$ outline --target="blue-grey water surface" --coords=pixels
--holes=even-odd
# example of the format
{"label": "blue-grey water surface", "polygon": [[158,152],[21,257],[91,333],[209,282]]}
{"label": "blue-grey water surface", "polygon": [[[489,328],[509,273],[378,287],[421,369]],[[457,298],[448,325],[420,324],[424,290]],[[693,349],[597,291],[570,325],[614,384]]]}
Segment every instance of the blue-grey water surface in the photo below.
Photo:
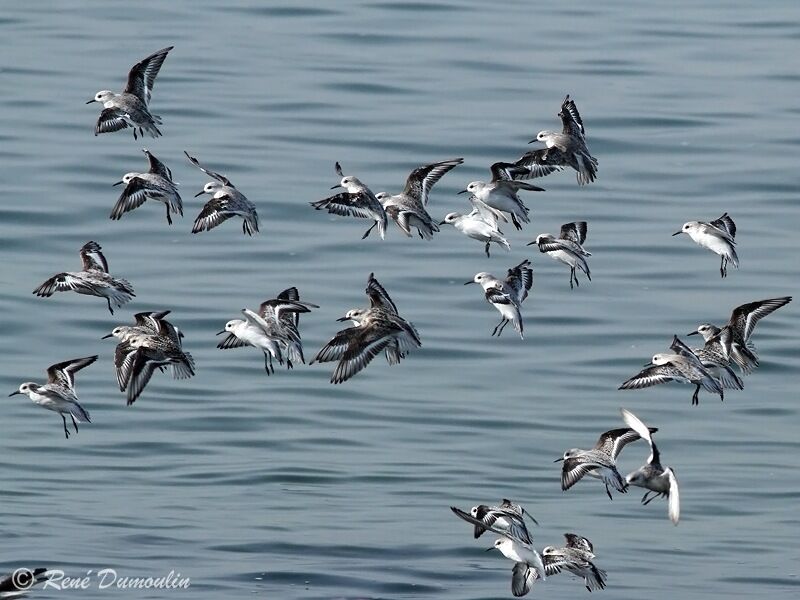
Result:
{"label": "blue-grey water surface", "polygon": [[[3,200],[0,209],[0,383],[8,394],[23,381],[42,381],[48,364],[97,353],[101,359],[77,376],[77,393],[94,418],[67,442],[58,419],[21,396],[3,399],[0,518],[4,538],[0,569],[39,563],[77,577],[109,566],[127,576],[159,576],[173,570],[191,578],[190,591],[71,591],[71,597],[192,598],[404,598],[470,600],[510,597],[511,562],[482,550],[490,545],[447,510],[509,497],[524,503],[542,524],[534,532],[537,546],[560,544],[563,531],[576,531],[592,539],[609,584],[601,597],[626,599],[794,597],[798,594],[798,443],[796,302],[762,321],[755,336],[763,366],[723,401],[702,392],[700,407],[690,406],[691,387],[675,384],[637,391],[616,391],[653,354],[703,321],[723,322],[738,303],[798,292],[798,71],[800,7],[796,2],[644,3],[297,1],[271,2],[8,2],[2,12],[0,168]],[[513,252],[484,257],[481,245],[446,227],[430,242],[406,238],[391,224],[386,241],[359,238],[369,223],[315,212],[307,203],[330,194],[336,160],[374,189],[398,192],[412,167],[463,155],[465,164],[444,177],[431,196],[430,211],[437,219],[466,205],[458,192],[496,160],[515,160],[539,130],[561,127],[556,114],[566,92],[575,97],[600,166],[598,182],[580,189],[571,170],[538,181],[548,192],[524,195],[534,217],[521,233],[507,226]],[[215,333],[231,318],[291,285],[322,308],[302,319],[306,355],[312,355],[339,328],[334,319],[363,304],[365,279],[372,270],[420,332],[424,346],[396,368],[380,358],[344,386],[328,384],[332,365],[302,366],[267,377],[257,350],[217,351]],[[621,426],[620,405],[659,427],[659,448],[682,482],[683,515],[679,527],[669,525],[663,500],[642,508],[637,491],[608,501],[600,483],[589,479],[562,493],[555,459],[568,447],[589,447],[603,430]],[[169,308],[197,362],[197,377],[183,382],[158,374],[133,407],[127,407],[113,377],[113,341],[99,338],[136,311]],[[83,105],[99,89],[122,90],[129,67],[151,52],[174,43],[155,86],[151,110],[163,117],[163,138],[135,142],[128,131],[94,137],[98,105]],[[112,317],[98,298],[66,294],[38,299],[30,291],[53,273],[79,267],[77,249],[90,238],[102,244],[113,273],[130,279],[138,296]],[[194,237],[188,231],[204,200],[191,198],[207,179],[182,157],[185,149],[232,180],[259,207],[262,234],[248,239],[236,220]],[[150,203],[114,222],[108,219],[122,173],[144,169],[143,144],[170,166],[182,187],[186,216],[168,228],[161,205]],[[508,328],[501,339],[488,336],[500,316],[466,280],[484,269],[499,274],[526,257],[534,261],[535,288],[524,306],[526,340]],[[588,220],[593,281],[571,292],[566,269],[524,244],[578,218]],[[726,210],[736,219],[741,268],[720,279],[718,258],[673,233],[688,219],[712,220]],[[534,597],[575,598],[587,593],[575,578],[563,574],[535,587]],[[622,472],[638,467],[648,455],[644,443],[622,453]],[[35,597],[64,598],[52,588]]]}

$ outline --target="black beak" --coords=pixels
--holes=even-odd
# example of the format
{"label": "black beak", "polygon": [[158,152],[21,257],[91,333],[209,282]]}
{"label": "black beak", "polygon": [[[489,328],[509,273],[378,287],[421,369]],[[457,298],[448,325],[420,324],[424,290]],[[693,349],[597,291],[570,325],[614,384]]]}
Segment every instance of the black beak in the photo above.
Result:
{"label": "black beak", "polygon": [[18,390],[14,392],[10,394],[9,393],[9,397],[16,395],[22,394],[20,393],[22,392],[18,391]]}
{"label": "black beak", "polygon": [[496,549],[497,548],[493,546],[491,547],[486,549],[485,552],[488,552]]}
{"label": "black beak", "polygon": [[672,234],[673,237],[681,234],[682,232],[683,231],[678,231]]}
{"label": "black beak", "polygon": [[113,336],[113,333],[109,333],[109,334],[102,336],[101,339],[107,339]]}
{"label": "black beak", "polygon": [[535,241],[533,241],[525,245],[528,246],[536,245],[538,243]]}
{"label": "black beak", "polygon": [[699,333],[700,332],[696,330],[685,335],[688,335],[686,336],[698,335]]}
{"label": "black beak", "polygon": [[113,184],[112,187],[120,185],[124,183],[124,181],[120,180],[122,181],[119,181]]}
{"label": "black beak", "polygon": [[347,317],[341,317],[336,319],[337,322],[344,322],[349,320],[349,318]]}
{"label": "black beak", "polygon": [[475,283],[475,281],[473,280],[471,280],[466,282],[462,285],[467,285]]}
{"label": "black beak", "polygon": [[443,221],[438,224],[438,225],[442,225],[446,224],[446,221]]}
{"label": "black beak", "polygon": [[528,144],[534,143],[538,141],[537,139],[534,139],[530,141],[529,140]]}
{"label": "black beak", "polygon": [[336,184],[338,185],[335,185],[330,188],[331,190],[340,188],[344,187],[340,184]]}
{"label": "black beak", "polygon": [[460,191],[456,194],[463,194],[468,192],[469,191],[465,189]]}
{"label": "black beak", "polygon": [[650,362],[644,364],[641,366],[647,367],[651,366],[653,364],[651,360]]}
{"label": "black beak", "polygon": [[563,461],[565,459],[562,457],[560,458],[559,458],[553,461],[555,463]]}
{"label": "black beak", "polygon": [[94,98],[86,102],[87,105],[98,101]]}
{"label": "black beak", "polygon": [[205,192],[206,191],[202,190],[194,196],[196,198],[204,194]]}
{"label": "black beak", "polygon": [[227,333],[226,330],[223,330],[219,332],[214,335],[219,335]]}

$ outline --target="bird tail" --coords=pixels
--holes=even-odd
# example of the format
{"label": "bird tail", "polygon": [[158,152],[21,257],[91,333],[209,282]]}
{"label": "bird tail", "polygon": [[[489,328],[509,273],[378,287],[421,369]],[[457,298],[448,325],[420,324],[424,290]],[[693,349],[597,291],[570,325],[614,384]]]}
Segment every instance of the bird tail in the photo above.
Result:
{"label": "bird tail", "polygon": [[91,423],[91,419],[88,411],[84,409],[81,405],[76,402],[70,406],[70,411],[71,415],[79,421]]}

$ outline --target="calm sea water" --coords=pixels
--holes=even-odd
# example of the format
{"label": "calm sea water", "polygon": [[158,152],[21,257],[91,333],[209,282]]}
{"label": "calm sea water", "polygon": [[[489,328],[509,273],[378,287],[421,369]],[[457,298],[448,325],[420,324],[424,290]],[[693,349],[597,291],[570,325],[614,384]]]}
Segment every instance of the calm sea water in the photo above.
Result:
{"label": "calm sea water", "polygon": [[[447,509],[509,497],[525,503],[543,525],[535,531],[537,546],[560,543],[563,531],[577,531],[593,540],[613,598],[795,597],[798,592],[798,515],[797,301],[762,322],[755,337],[764,365],[722,403],[703,393],[700,407],[690,407],[691,388],[675,385],[625,393],[615,389],[650,356],[703,321],[724,321],[734,305],[798,291],[798,54],[800,7],[796,2],[671,3],[645,9],[640,3],[422,2],[231,2],[144,3],[124,9],[112,3],[62,2],[6,3],[2,11],[0,168],[3,189],[0,210],[0,382],[9,393],[23,380],[42,380],[46,365],[98,352],[101,360],[78,375],[78,394],[95,419],[67,442],[58,418],[18,396],[3,401],[0,513],[4,541],[0,568],[39,563],[77,577],[108,567],[125,576],[159,576],[173,570],[191,578],[191,598],[424,598],[472,600],[510,596],[511,562],[489,553]],[[377,190],[399,191],[409,170],[425,162],[463,156],[466,162],[437,184],[429,208],[436,218],[465,205],[456,193],[498,159],[515,159],[540,129],[560,127],[556,114],[566,92],[577,99],[600,170],[597,183],[580,190],[571,171],[540,180],[547,193],[526,195],[534,221],[521,232],[509,231],[513,252],[486,259],[479,244],[446,227],[432,242],[404,238],[392,225],[386,240],[360,240],[366,222],[332,218],[308,207],[335,183],[334,160]],[[292,284],[320,308],[302,322],[308,356],[338,329],[334,319],[364,302],[363,287],[372,270],[421,333],[424,347],[393,369],[381,358],[349,383],[333,387],[325,364],[265,376],[256,350],[218,351],[214,334],[231,318]],[[143,168],[142,144],[124,133],[93,137],[97,106],[83,105],[100,88],[120,89],[133,62],[174,43],[155,87],[153,111],[164,118],[164,137],[144,143],[172,168],[184,191],[186,218],[167,228],[161,206],[146,205],[115,223],[108,219],[122,173]],[[672,528],[663,501],[642,508],[636,492],[609,502],[595,480],[561,493],[556,459],[568,447],[592,445],[600,431],[620,426],[620,405],[660,428],[658,446],[682,482],[683,522]],[[127,407],[113,380],[113,342],[99,338],[136,311],[170,308],[197,362],[197,377],[183,382],[157,376],[134,407]],[[102,244],[114,272],[134,282],[137,300],[111,318],[101,300],[67,294],[39,300],[30,291],[52,273],[78,266],[77,249],[90,238]],[[181,156],[184,148],[227,176],[258,206],[263,233],[249,240],[234,221],[201,236],[188,234],[203,199],[191,199],[206,179]],[[478,271],[501,272],[531,257],[537,281],[525,308],[527,339],[488,337],[498,318],[477,289],[460,285]],[[570,292],[567,271],[525,243],[576,218],[588,220],[593,282]],[[687,219],[713,219],[726,210],[737,220],[741,268],[721,281],[716,257],[671,234]],[[570,599],[585,594],[579,582],[562,575],[536,588],[535,595]],[[626,450],[620,462],[625,473],[642,463],[648,453],[641,443]],[[167,598],[179,592],[128,590],[126,597]],[[111,598],[94,584],[79,597]],[[36,597],[61,598],[64,593],[49,589]]]}

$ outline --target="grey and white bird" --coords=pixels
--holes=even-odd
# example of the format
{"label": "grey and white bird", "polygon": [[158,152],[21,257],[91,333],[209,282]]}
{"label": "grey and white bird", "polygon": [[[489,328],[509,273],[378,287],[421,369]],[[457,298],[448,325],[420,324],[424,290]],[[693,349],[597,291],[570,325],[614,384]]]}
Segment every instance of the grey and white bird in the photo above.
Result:
{"label": "grey and white bird", "polygon": [[490,258],[490,244],[494,243],[510,252],[510,246],[502,231],[498,227],[498,220],[507,220],[502,213],[486,205],[474,196],[470,196],[470,200],[473,206],[472,212],[465,214],[461,214],[457,212],[448,213],[439,225],[449,224],[468,237],[484,243],[486,256]]}
{"label": "grey and white bird", "polygon": [[577,275],[577,268],[583,272],[591,282],[591,274],[585,257],[592,255],[583,248],[587,232],[587,223],[583,221],[566,223],[561,226],[560,234],[558,238],[548,233],[539,234],[536,240],[526,245],[537,245],[541,253],[545,254],[566,265],[570,268],[570,288],[573,289],[573,283],[579,286]]}
{"label": "grey and white bird", "polygon": [[98,355],[74,359],[51,365],[47,370],[48,382],[42,385],[31,382],[22,383],[16,392],[12,392],[9,396],[20,394],[26,395],[36,404],[44,408],[58,413],[62,418],[65,436],[69,439],[70,433],[67,427],[66,415],[70,415],[76,434],[78,430],[77,422],[91,422],[89,413],[79,404],[75,389],[74,374],[97,360]]}
{"label": "grey and white bird", "polygon": [[460,518],[474,525],[476,529],[480,527],[500,536],[487,551],[498,549],[507,558],[515,562],[512,574],[512,590],[515,596],[520,596],[529,592],[529,586],[523,591],[523,582],[527,580],[526,573],[529,568],[537,570],[541,579],[546,580],[547,573],[541,556],[533,545],[532,538],[523,520],[518,519],[515,527],[500,527],[497,522],[492,523],[474,516],[456,507],[451,506],[451,511]]}
{"label": "grey and white bird", "polygon": [[476,282],[483,287],[486,300],[499,311],[502,317],[501,321],[493,330],[492,335],[500,336],[506,325],[511,322],[522,340],[524,330],[521,313],[521,304],[526,299],[533,284],[533,273],[530,260],[524,260],[518,265],[508,270],[506,279],[501,280],[486,272],[477,273],[472,280],[465,282],[465,286]]}
{"label": "grey and white bird", "polygon": [[580,115],[573,100],[567,95],[562,103],[559,114],[563,126],[561,132],[540,131],[531,143],[538,141],[545,144],[546,148],[527,153],[514,164],[518,168],[540,169],[544,167],[565,166],[573,168],[577,173],[577,180],[580,186],[595,181],[597,173],[598,161],[591,155],[586,144],[585,129]]}
{"label": "grey and white bird", "polygon": [[242,312],[245,318],[241,320],[237,319],[228,321],[224,329],[216,335],[227,334],[226,338],[218,344],[216,348],[225,349],[252,346],[262,351],[264,355],[265,369],[268,375],[274,372],[273,358],[282,366],[285,357],[288,369],[293,369],[293,361],[305,363],[300,335],[298,329],[299,315],[319,306],[308,302],[300,301],[298,289],[293,287],[280,293],[277,298],[268,300],[262,303],[257,312],[244,308]]}
{"label": "grey and white bird", "polygon": [[621,409],[622,417],[626,424],[639,434],[641,438],[647,441],[650,447],[650,454],[645,465],[627,475],[625,479],[627,484],[643,488],[647,490],[641,501],[645,506],[658,497],[668,497],[668,514],[671,521],[674,525],[678,524],[680,517],[680,499],[678,483],[673,468],[661,466],[659,451],[650,433],[650,429],[635,415],[627,409]]}
{"label": "grey and white bird", "polygon": [[174,46],[170,46],[152,54],[132,67],[128,75],[127,85],[121,94],[117,94],[108,90],[100,90],[87,104],[95,102],[102,103],[103,107],[95,128],[95,135],[102,133],[113,132],[132,127],[134,138],[137,139],[137,131],[142,136],[146,133],[155,138],[161,135],[158,127],[162,122],[160,117],[151,113],[149,108],[154,82],[165,59]]}
{"label": "grey and white bird", "polygon": [[413,170],[407,178],[404,190],[400,194],[392,195],[385,192],[381,192],[375,195],[382,205],[387,214],[408,237],[412,237],[412,227],[416,227],[420,239],[432,239],[434,233],[440,231],[437,225],[426,209],[429,195],[432,188],[445,174],[457,166],[463,163],[463,157],[449,160],[428,164]]}
{"label": "grey and white bird", "polygon": [[20,598],[34,586],[49,579],[48,573],[49,569],[40,567],[31,569],[25,567],[21,567],[16,569],[11,573],[0,576],[0,598]]}
{"label": "grey and white bird", "polygon": [[721,277],[726,277],[728,263],[732,263],[734,267],[738,268],[739,262],[735,247],[736,224],[726,211],[720,218],[710,222],[694,221],[685,222],[680,231],[671,234],[675,236],[685,233],[698,245],[713,252],[721,257],[720,270]]}
{"label": "grey and white bird", "polygon": [[129,302],[135,295],[132,285],[125,279],[112,277],[108,272],[108,264],[101,250],[101,246],[93,241],[89,241],[79,251],[82,264],[82,270],[77,272],[63,272],[53,276],[36,288],[33,293],[40,297],[50,297],[56,292],[74,291],[79,294],[100,297],[106,300],[110,313],[114,314],[114,307],[118,308]]}
{"label": "grey and white bird", "polygon": [[346,381],[367,366],[373,358],[383,351],[390,365],[398,364],[411,350],[422,346],[417,329],[409,322],[400,316],[396,306],[383,287],[371,273],[365,290],[370,302],[369,309],[351,309],[337,321],[353,321],[354,326],[340,331],[321,349],[309,364],[338,361],[331,378],[331,383],[338,384]]}
{"label": "grey and white bird", "polygon": [[504,213],[508,213],[514,225],[519,231],[522,227],[521,223],[530,223],[529,210],[517,194],[521,190],[542,192],[544,189],[522,181],[508,179],[508,173],[502,168],[501,163],[495,163],[490,168],[492,178],[490,182],[478,181],[471,182],[458,194],[469,193],[488,206]]}
{"label": "grey and white bird", "polygon": [[193,224],[192,233],[197,233],[211,230],[227,220],[235,216],[241,217],[243,233],[250,235],[259,232],[259,220],[255,205],[240,192],[227,177],[203,167],[198,160],[184,151],[191,164],[195,166],[214,180],[206,183],[201,191],[196,193],[195,198],[207,193],[212,197],[204,206]]}
{"label": "grey and white bird", "polygon": [[146,173],[132,172],[126,173],[121,180],[113,185],[115,186],[125,184],[125,188],[121,194],[110,215],[111,220],[119,220],[124,213],[134,210],[149,200],[160,202],[165,205],[168,224],[172,224],[171,211],[183,217],[183,208],[177,185],[173,180],[171,171],[147,149],[142,149],[149,161],[149,169]]}
{"label": "grey and white bird", "polygon": [[526,517],[538,525],[537,520],[520,505],[504,498],[498,506],[478,505],[471,508],[470,515],[482,523],[474,525],[474,538],[478,538],[488,530],[486,526],[492,526],[497,530],[509,531],[512,535],[532,544],[532,540],[523,517]]}
{"label": "grey and white bird", "polygon": [[115,367],[120,390],[126,392],[127,406],[132,405],[142,393],[156,369],[163,370],[171,365],[174,379],[185,379],[194,376],[195,372],[194,360],[190,353],[183,349],[183,333],[164,317],[171,311],[161,311],[135,314],[135,326],[118,326],[110,334],[120,340],[115,352]]}
{"label": "grey and white bird", "polygon": [[692,405],[699,405],[698,395],[701,387],[710,393],[718,394],[724,401],[724,393],[722,384],[703,364],[700,358],[691,351],[684,343],[675,336],[670,348],[674,353],[663,353],[655,354],[643,370],[623,383],[618,389],[639,389],[673,381],[696,385],[692,398]]}
{"label": "grey and white bird", "polygon": [[[115,350],[114,365],[120,391],[125,391],[126,389],[135,353],[135,349],[131,346],[130,341],[133,337],[140,335],[156,335],[160,327],[160,323],[171,311],[167,310],[155,312],[142,312],[134,315],[135,325],[122,325],[115,327],[109,334],[105,335],[100,339],[115,337],[120,340]],[[182,334],[178,331],[178,338],[182,338]]]}
{"label": "grey and white bird", "polygon": [[750,340],[757,324],[761,319],[792,301],[792,296],[781,297],[756,301],[741,305],[734,309],[728,322],[724,327],[720,328],[712,324],[704,323],[688,335],[701,334],[706,343],[704,347],[722,354],[723,358],[734,361],[744,374],[748,374],[758,366],[759,362],[754,346]]}
{"label": "grey and white bird", "polygon": [[[568,490],[586,475],[601,480],[604,484],[608,497],[613,500],[609,486],[622,493],[626,492],[626,485],[616,466],[616,460],[622,449],[628,444],[640,440],[640,435],[635,430],[627,428],[620,428],[607,431],[601,434],[594,447],[588,450],[573,448],[566,451],[562,457],[553,462],[562,462],[561,486],[564,491]],[[652,434],[658,429],[651,429]]]}
{"label": "grey and white bird", "polygon": [[[563,547],[547,546],[542,551],[542,559],[545,567],[546,575],[551,576],[566,571],[582,578],[588,591],[605,589],[607,573],[595,565],[593,561],[595,557],[593,545],[588,539],[573,533],[564,533],[566,542]],[[526,574],[529,580],[533,574]],[[530,584],[535,580],[535,576]]]}
{"label": "grey and white bird", "polygon": [[386,226],[388,221],[386,212],[381,201],[377,199],[374,193],[356,177],[344,175],[340,164],[336,161],[335,166],[336,173],[341,177],[341,182],[330,189],[344,188],[346,191],[318,201],[309,203],[317,210],[325,209],[331,214],[369,219],[374,221],[373,225],[368,228],[361,238],[365,239],[377,225],[381,239],[385,239]]}

